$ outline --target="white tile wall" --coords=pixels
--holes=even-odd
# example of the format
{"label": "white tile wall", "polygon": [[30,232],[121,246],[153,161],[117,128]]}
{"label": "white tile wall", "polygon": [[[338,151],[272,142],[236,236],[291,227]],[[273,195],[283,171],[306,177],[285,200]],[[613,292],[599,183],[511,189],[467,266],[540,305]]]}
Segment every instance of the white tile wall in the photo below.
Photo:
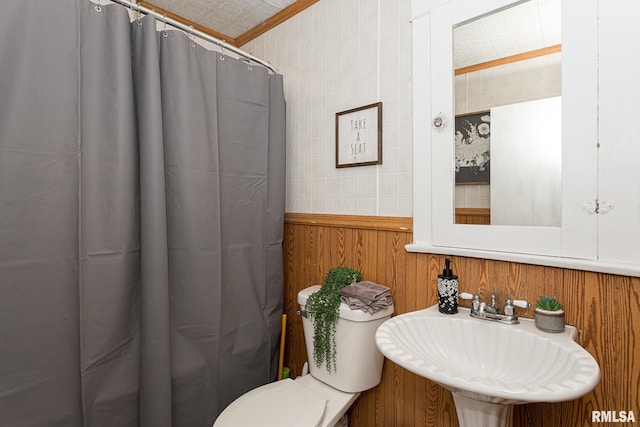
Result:
{"label": "white tile wall", "polygon": [[[287,105],[287,197],[286,208],[287,212],[400,216],[412,216],[412,113],[410,0],[321,0],[299,14],[242,47],[246,51],[268,61],[283,75]],[[383,102],[383,165],[335,169],[335,113],[379,101]]]}
{"label": "white tile wall", "polygon": [[[561,95],[561,53],[548,55],[486,69],[456,76],[454,80],[455,84],[455,92],[456,114],[464,114],[488,110],[493,107]],[[456,208],[490,208],[490,185],[456,185],[455,196]]]}

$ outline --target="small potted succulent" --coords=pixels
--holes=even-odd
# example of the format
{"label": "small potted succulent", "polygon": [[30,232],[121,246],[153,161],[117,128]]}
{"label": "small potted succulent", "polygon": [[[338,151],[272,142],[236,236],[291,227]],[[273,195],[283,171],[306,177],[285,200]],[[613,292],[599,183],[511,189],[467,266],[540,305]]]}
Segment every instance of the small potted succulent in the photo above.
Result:
{"label": "small potted succulent", "polygon": [[565,327],[565,317],[563,307],[564,306],[557,301],[556,297],[541,296],[536,302],[536,306],[534,311],[535,315],[535,321],[536,327],[542,331],[556,333],[563,332]]}

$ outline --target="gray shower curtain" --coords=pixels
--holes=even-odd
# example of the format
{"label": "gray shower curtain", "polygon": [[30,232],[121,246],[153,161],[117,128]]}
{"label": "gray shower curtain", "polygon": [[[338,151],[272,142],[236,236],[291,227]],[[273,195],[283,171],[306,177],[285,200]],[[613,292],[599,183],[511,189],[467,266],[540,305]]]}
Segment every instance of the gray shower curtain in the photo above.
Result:
{"label": "gray shower curtain", "polygon": [[140,426],[145,427],[210,426],[222,409],[240,394],[275,378],[282,300],[283,272],[281,248],[284,210],[285,137],[282,77],[194,45],[185,34],[157,32],[151,16],[130,24],[126,9],[118,5],[102,6],[99,11],[87,0],[3,0],[0,13],[0,427]]}

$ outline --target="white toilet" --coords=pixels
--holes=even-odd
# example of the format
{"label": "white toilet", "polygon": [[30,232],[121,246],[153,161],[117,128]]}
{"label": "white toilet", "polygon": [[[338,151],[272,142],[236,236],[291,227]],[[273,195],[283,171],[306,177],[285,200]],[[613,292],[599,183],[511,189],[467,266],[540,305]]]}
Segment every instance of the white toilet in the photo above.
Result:
{"label": "white toilet", "polygon": [[340,318],[336,326],[336,370],[328,372],[323,363],[319,369],[313,361],[313,326],[305,312],[307,298],[313,293],[320,289],[320,286],[312,286],[298,292],[298,300],[303,316],[303,328],[310,369],[310,375],[299,377],[295,380],[288,379],[271,383],[247,392],[229,405],[216,420],[213,427],[229,427],[248,426],[271,427],[327,427],[342,426],[344,421],[343,416],[362,391],[375,387],[380,383],[384,358],[377,348],[374,337],[378,326],[391,317],[393,310],[393,305],[374,314],[350,309],[344,302],[340,308]]}

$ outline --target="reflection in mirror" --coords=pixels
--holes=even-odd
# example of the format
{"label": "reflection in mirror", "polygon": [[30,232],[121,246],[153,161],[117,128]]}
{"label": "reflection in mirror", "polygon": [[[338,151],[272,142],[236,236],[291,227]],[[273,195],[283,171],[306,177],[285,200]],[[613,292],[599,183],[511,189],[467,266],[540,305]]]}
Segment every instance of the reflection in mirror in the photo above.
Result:
{"label": "reflection in mirror", "polygon": [[561,24],[560,20],[561,0],[529,0],[456,26],[453,30],[454,85],[455,99],[455,166],[456,184],[455,189],[456,223],[473,224],[560,226],[561,220]]}

